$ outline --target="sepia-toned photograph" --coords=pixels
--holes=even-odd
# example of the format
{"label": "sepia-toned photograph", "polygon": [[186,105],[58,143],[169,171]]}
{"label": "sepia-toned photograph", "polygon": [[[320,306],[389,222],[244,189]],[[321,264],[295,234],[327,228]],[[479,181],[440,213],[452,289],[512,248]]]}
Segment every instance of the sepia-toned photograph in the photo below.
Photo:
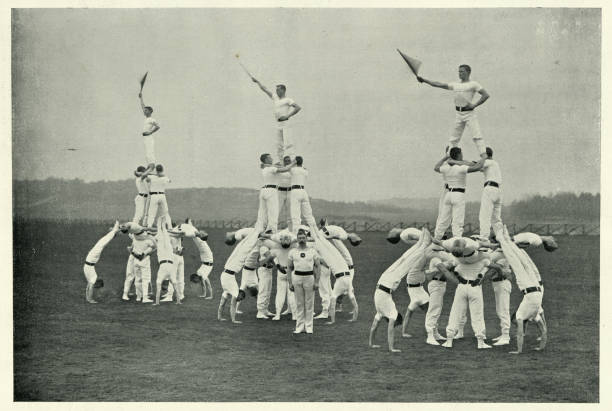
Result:
{"label": "sepia-toned photograph", "polygon": [[380,8],[373,7],[252,7],[12,8],[10,12],[10,55],[12,190],[12,402],[104,402],[277,403],[600,403],[600,273],[602,42],[601,7]]}

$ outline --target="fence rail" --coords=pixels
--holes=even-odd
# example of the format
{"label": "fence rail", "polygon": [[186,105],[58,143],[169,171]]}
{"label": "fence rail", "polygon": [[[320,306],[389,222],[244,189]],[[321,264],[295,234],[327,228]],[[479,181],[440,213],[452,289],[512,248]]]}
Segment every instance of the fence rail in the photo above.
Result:
{"label": "fence rail", "polygon": [[[554,223],[545,224],[531,223],[507,223],[509,233],[532,232],[542,235],[600,235],[600,224],[576,224]],[[331,221],[327,223],[338,225],[350,232],[386,232],[394,228],[405,228],[412,227],[421,228],[425,227],[432,232],[436,223],[428,222],[395,222],[341,221]],[[194,220],[194,224],[199,228],[235,230],[244,227],[252,227],[256,222],[252,220],[232,219],[230,220]],[[27,219],[20,217],[14,217],[14,224],[29,222],[43,223],[74,224],[85,224],[98,225],[102,223],[113,224],[110,220],[68,219]],[[464,227],[464,235],[468,236],[479,233],[478,224],[466,223]]]}

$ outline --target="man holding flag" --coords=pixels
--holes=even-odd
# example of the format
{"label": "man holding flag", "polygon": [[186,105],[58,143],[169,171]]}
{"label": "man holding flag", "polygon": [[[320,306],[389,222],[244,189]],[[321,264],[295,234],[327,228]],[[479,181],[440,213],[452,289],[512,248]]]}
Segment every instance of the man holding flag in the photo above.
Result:
{"label": "man holding flag", "polygon": [[[456,116],[455,125],[450,140],[451,147],[457,147],[462,136],[466,125],[471,129],[473,140],[477,147],[482,158],[487,158],[486,149],[482,136],[478,120],[474,111],[475,108],[481,105],[490,97],[486,90],[477,82],[470,79],[471,69],[469,65],[463,64],[459,66],[458,74],[461,81],[457,82],[445,83],[429,80],[417,75],[417,80],[421,83],[425,83],[435,87],[453,91],[455,95],[454,100],[455,104]],[[476,93],[480,94],[480,98],[476,103],[472,103],[473,98]]]}
{"label": "man holding flag", "polygon": [[148,169],[152,170],[156,164],[155,155],[153,133],[157,132],[160,128],[160,127],[156,120],[152,118],[153,108],[145,105],[142,96],[142,91],[148,72],[142,77],[140,82],[141,86],[139,96],[141,107],[145,116],[142,134],[145,147],[145,154],[148,165]]}

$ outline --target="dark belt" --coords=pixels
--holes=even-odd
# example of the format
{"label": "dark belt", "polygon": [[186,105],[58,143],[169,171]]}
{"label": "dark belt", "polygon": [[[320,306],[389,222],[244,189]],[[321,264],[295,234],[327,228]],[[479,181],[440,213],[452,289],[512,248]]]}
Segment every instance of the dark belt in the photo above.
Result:
{"label": "dark belt", "polygon": [[489,186],[498,187],[499,189],[499,184],[497,182],[493,181],[487,181],[484,183],[484,187]]}
{"label": "dark belt", "polygon": [[166,193],[164,192],[151,192],[148,194],[153,195],[162,195]]}
{"label": "dark belt", "polygon": [[202,261],[201,264],[209,266],[213,266],[213,263],[211,262],[206,262]]}
{"label": "dark belt", "polygon": [[255,268],[251,268],[251,267],[244,266],[243,269],[246,270],[255,271]]}
{"label": "dark belt", "polygon": [[301,276],[313,275],[315,273],[312,271],[300,271],[296,270],[295,272],[294,270],[294,274]]}
{"label": "dark belt", "polygon": [[410,288],[421,287],[422,285],[422,283],[412,283],[414,284],[408,283],[408,287]]}
{"label": "dark belt", "polygon": [[473,286],[478,285],[480,285],[480,282],[476,280],[468,280],[462,277],[461,275],[457,274],[456,275],[456,276],[458,280],[461,284],[469,284]]}
{"label": "dark belt", "polygon": [[291,187],[280,187],[280,186],[276,188],[280,191],[291,191]]}
{"label": "dark belt", "polygon": [[274,264],[270,263],[272,264],[265,264],[262,266],[268,269],[270,269],[274,268]]}
{"label": "dark belt", "polygon": [[284,274],[287,274],[286,267],[280,266],[282,265],[277,264],[276,266],[278,270],[279,271]]}
{"label": "dark belt", "polygon": [[302,185],[292,185],[291,187],[292,191],[294,189],[304,189],[304,186]]}
{"label": "dark belt", "polygon": [[348,268],[350,270],[354,268],[354,265],[349,265]]}
{"label": "dark belt", "polygon": [[435,280],[443,282],[447,282],[447,279],[444,277],[433,277],[432,280]]}
{"label": "dark belt", "polygon": [[497,278],[492,278],[491,281],[494,282],[499,282],[505,280],[505,278],[501,277]]}
{"label": "dark belt", "polygon": [[351,274],[348,272],[342,272],[340,273],[334,274],[334,275],[336,279],[340,278],[344,276],[348,276]]}
{"label": "dark belt", "polygon": [[173,264],[173,261],[169,260],[163,260],[159,262],[159,265],[161,265],[165,263]]}
{"label": "dark belt", "polygon": [[224,270],[223,272],[228,274],[230,275],[234,275],[237,273],[231,270],[225,269]]}
{"label": "dark belt", "polygon": [[385,292],[389,294],[393,294],[392,293],[391,289],[383,285],[379,284],[378,283],[377,288],[380,290]]}
{"label": "dark belt", "polygon": [[449,188],[448,184],[445,184],[444,187],[445,190],[448,190]]}
{"label": "dark belt", "polygon": [[467,111],[471,111],[474,109],[470,109],[463,107],[455,106],[456,111],[462,112]]}
{"label": "dark belt", "polygon": [[475,254],[476,250],[473,250],[472,253],[471,253],[467,255],[463,255],[462,257],[465,257],[463,258],[473,256]]}
{"label": "dark belt", "polygon": [[91,266],[95,266],[95,263],[92,263],[85,261],[85,264]]}
{"label": "dark belt", "polygon": [[148,195],[149,194],[139,193],[137,194],[140,196],[142,196],[146,198]]}
{"label": "dark belt", "polygon": [[542,286],[543,286],[543,282],[541,281],[539,281],[539,285]]}
{"label": "dark belt", "polygon": [[137,254],[133,252],[131,252],[131,255],[140,260],[140,259],[144,257],[144,255],[141,255],[143,256]]}
{"label": "dark belt", "polygon": [[261,188],[277,188],[277,186],[275,185],[266,185]]}
{"label": "dark belt", "polygon": [[541,292],[541,288],[539,287],[529,287],[520,291],[525,295],[534,292]]}
{"label": "dark belt", "polygon": [[458,192],[465,193],[465,188],[455,188],[447,187],[447,190],[450,192]]}

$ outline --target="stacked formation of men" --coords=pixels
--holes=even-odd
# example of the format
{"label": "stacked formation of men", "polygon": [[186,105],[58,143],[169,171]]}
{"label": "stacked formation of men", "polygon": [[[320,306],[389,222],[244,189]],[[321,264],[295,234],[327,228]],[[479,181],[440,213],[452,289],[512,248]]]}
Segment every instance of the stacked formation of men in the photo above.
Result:
{"label": "stacked formation of men", "polygon": [[[502,178],[499,165],[493,158],[493,150],[485,145],[474,111],[490,97],[478,82],[470,81],[471,67],[462,64],[459,68],[460,83],[442,83],[417,77],[420,82],[455,92],[456,123],[444,156],[434,165],[434,171],[443,175],[443,187],[436,224],[433,235],[425,228],[392,229],[387,238],[390,243],[405,242],[411,247],[379,277],[374,294],[376,313],[370,330],[369,345],[375,348],[374,338],[381,320],[386,320],[389,351],[397,352],[394,341],[395,327],[402,325],[402,336],[408,338],[413,315],[420,310],[425,312],[426,343],[451,348],[455,339],[462,338],[468,310],[478,349],[492,348],[487,342],[483,310],[482,283],[490,280],[495,296],[496,312],[500,321],[500,333],[492,345],[510,344],[510,297],[513,278],[524,298],[513,317],[517,325],[517,353],[522,352],[525,323],[534,322],[540,332],[538,350],[544,349],[547,341],[546,321],[542,307],[543,285],[539,271],[524,249],[543,245],[549,252],[558,248],[553,238],[523,232],[511,237],[501,219],[502,195]],[[228,301],[231,321],[239,325],[240,305],[248,295],[256,297],[257,319],[279,321],[282,315],[290,315],[295,324],[294,333],[314,333],[314,319],[328,319],[327,324],[335,324],[338,301],[346,295],[352,306],[350,322],[358,319],[359,308],[353,286],[355,271],[352,257],[344,242],[348,241],[354,246],[361,244],[360,237],[322,219],[316,224],[306,189],[308,173],[302,156],[296,155],[290,119],[302,109],[286,95],[286,86],[278,85],[274,94],[252,76],[252,80],[273,101],[276,127],[275,139],[278,162],[268,152],[259,156],[262,179],[255,225],[227,233],[225,243],[234,247],[219,276],[222,290],[216,318],[221,321]],[[204,230],[197,229],[189,219],[179,225],[172,224],[164,191],[169,181],[161,164],[156,163],[153,136],[161,127],[151,116],[153,109],[145,105],[140,92],[139,97],[145,118],[143,134],[147,164],[135,170],[136,189],[135,213],[131,222],[121,224],[117,221],[111,231],[99,240],[86,257],[84,272],[87,281],[86,300],[94,304],[94,289],[104,285],[94,269],[105,246],[121,231],[128,234],[131,239],[122,299],[129,300],[130,285],[135,284],[136,301],[158,304],[174,300],[179,305],[184,298],[185,280],[182,238],[192,238],[200,256],[201,266],[189,278],[202,287],[201,297],[211,299],[214,291],[209,278],[213,265],[213,256]],[[475,238],[464,237],[465,197],[467,174],[482,171],[484,179],[479,215],[480,231]],[[448,281],[457,284],[444,338],[439,331],[438,324]],[[459,143],[466,125],[471,131],[480,155],[479,161],[464,161]],[[405,277],[410,302],[403,317],[396,309],[393,295]],[[159,261],[154,300],[149,297],[151,281],[150,255],[155,252]],[[322,305],[320,313],[314,317],[315,294],[318,290]],[[273,303],[270,299],[276,270],[276,295]],[[477,103],[471,101],[477,92],[481,95]],[[287,220],[279,223],[279,215],[287,215]],[[445,237],[450,226],[452,237]],[[161,294],[167,280],[166,295]],[[240,286],[235,278],[240,272]]]}

